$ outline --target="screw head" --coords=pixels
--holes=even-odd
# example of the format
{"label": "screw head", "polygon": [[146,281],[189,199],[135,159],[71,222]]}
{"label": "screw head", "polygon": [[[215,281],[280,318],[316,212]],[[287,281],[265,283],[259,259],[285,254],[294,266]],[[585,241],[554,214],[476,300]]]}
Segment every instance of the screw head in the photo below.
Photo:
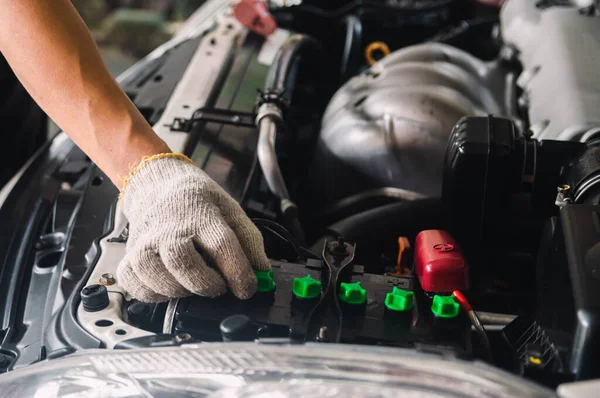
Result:
{"label": "screw head", "polygon": [[571,190],[571,186],[567,184],[562,184],[557,187],[558,194],[559,193],[566,193],[570,191]]}
{"label": "screw head", "polygon": [[324,326],[319,329],[317,340],[318,338],[318,341],[328,341],[329,337],[329,332],[328,327]]}
{"label": "screw head", "polygon": [[179,333],[174,337],[174,341],[177,343],[179,343],[191,340],[192,338],[192,336],[188,333]]}
{"label": "screw head", "polygon": [[344,238],[340,235],[335,243],[334,241],[330,247],[333,249],[332,252],[335,256],[343,256],[347,254],[347,250],[345,242],[346,242]]}
{"label": "screw head", "polygon": [[108,273],[104,273],[99,280],[99,282],[101,285],[108,286],[112,285],[116,283],[116,280],[113,274]]}

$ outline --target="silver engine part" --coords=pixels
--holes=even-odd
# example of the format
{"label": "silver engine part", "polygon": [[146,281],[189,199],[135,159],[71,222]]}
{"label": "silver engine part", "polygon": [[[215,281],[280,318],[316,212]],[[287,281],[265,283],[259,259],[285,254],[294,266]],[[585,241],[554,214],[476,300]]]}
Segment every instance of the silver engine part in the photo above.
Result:
{"label": "silver engine part", "polygon": [[410,47],[394,52],[363,73],[347,82],[333,97],[324,115],[318,149],[323,163],[319,167],[325,179],[325,186],[339,185],[340,180],[352,180],[351,172],[370,180],[371,187],[396,187],[427,196],[437,196],[441,193],[442,165],[448,137],[455,123],[463,116],[488,114],[507,115],[504,97],[506,76],[495,63],[486,63],[456,48],[437,43],[428,43]]}
{"label": "silver engine part", "polygon": [[517,82],[524,92],[520,102],[527,107],[534,137],[541,139],[580,140],[585,141],[590,135],[600,131],[600,82],[598,68],[600,61],[600,25],[597,17],[582,15],[576,7],[552,7],[541,9],[536,7],[536,2],[519,0],[507,0],[503,6],[500,16],[502,36],[505,43],[517,50],[517,55],[523,66],[523,71]]}

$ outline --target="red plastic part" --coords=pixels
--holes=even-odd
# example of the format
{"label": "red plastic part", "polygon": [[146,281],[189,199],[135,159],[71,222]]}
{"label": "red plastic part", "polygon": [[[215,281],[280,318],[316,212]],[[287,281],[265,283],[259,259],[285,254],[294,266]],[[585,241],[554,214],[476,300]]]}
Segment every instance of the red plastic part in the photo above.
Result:
{"label": "red plastic part", "polygon": [[470,284],[469,277],[469,269],[463,253],[458,244],[448,232],[441,230],[426,230],[417,235],[415,243],[415,269],[421,285],[424,291],[431,292],[450,292],[456,290],[464,290],[468,289]]}
{"label": "red plastic part", "polygon": [[267,37],[273,33],[277,28],[276,21],[270,13],[264,0],[238,0],[233,9],[233,15],[240,23],[261,36]]}

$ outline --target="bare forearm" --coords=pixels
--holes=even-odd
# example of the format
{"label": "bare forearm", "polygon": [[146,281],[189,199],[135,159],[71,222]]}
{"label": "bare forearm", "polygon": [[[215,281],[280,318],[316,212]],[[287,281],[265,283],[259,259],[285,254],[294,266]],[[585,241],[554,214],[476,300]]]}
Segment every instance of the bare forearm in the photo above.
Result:
{"label": "bare forearm", "polygon": [[131,166],[139,162],[143,156],[170,151],[165,143],[156,135],[108,72],[84,23],[68,0],[0,0],[0,49],[24,86],[43,109],[88,155],[110,178],[120,188],[120,177],[125,176]]}

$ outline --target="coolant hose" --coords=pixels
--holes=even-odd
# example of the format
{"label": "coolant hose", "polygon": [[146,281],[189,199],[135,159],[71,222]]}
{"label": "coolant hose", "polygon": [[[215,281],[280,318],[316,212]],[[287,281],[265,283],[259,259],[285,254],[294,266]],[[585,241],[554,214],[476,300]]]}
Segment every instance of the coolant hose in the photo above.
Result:
{"label": "coolant hose", "polygon": [[307,35],[301,34],[292,34],[284,43],[278,52],[274,61],[268,73],[265,85],[265,92],[276,92],[280,94],[284,94],[287,98],[292,98],[294,86],[299,64],[302,57],[308,57],[312,61],[310,66],[320,64],[324,59],[324,53],[320,44],[313,38]]}
{"label": "coolant hose", "polygon": [[400,236],[405,236],[413,238],[422,230],[444,228],[445,223],[443,215],[442,204],[440,198],[422,199],[412,201],[404,201],[379,207],[353,215],[328,227],[328,235],[322,238],[313,246],[313,250],[319,251],[324,239],[334,239],[340,236],[354,242],[359,246],[367,246],[378,245],[385,240],[396,239]]}
{"label": "coolant hose", "polygon": [[298,63],[303,55],[310,51],[317,52],[311,56],[317,56],[321,49],[317,42],[309,36],[296,34],[289,37],[278,52],[274,62],[269,71],[265,86],[265,92],[258,110],[256,119],[259,132],[259,138],[257,148],[259,162],[268,185],[272,193],[283,201],[291,201],[290,196],[279,166],[275,148],[275,143],[278,129],[283,123],[283,108],[284,98],[292,98],[292,88],[294,84]]}
{"label": "coolant hose", "polygon": [[285,98],[292,98],[298,66],[302,56],[308,56],[317,57],[323,53],[320,45],[312,38],[306,35],[296,34],[289,37],[279,51],[267,77],[264,94],[259,105],[256,119],[259,135],[257,150],[259,163],[271,192],[280,199],[280,207],[288,228],[299,244],[304,244],[304,235],[297,214],[297,208],[290,196],[278,162],[275,145],[278,128],[284,124],[283,107],[286,102]]}

